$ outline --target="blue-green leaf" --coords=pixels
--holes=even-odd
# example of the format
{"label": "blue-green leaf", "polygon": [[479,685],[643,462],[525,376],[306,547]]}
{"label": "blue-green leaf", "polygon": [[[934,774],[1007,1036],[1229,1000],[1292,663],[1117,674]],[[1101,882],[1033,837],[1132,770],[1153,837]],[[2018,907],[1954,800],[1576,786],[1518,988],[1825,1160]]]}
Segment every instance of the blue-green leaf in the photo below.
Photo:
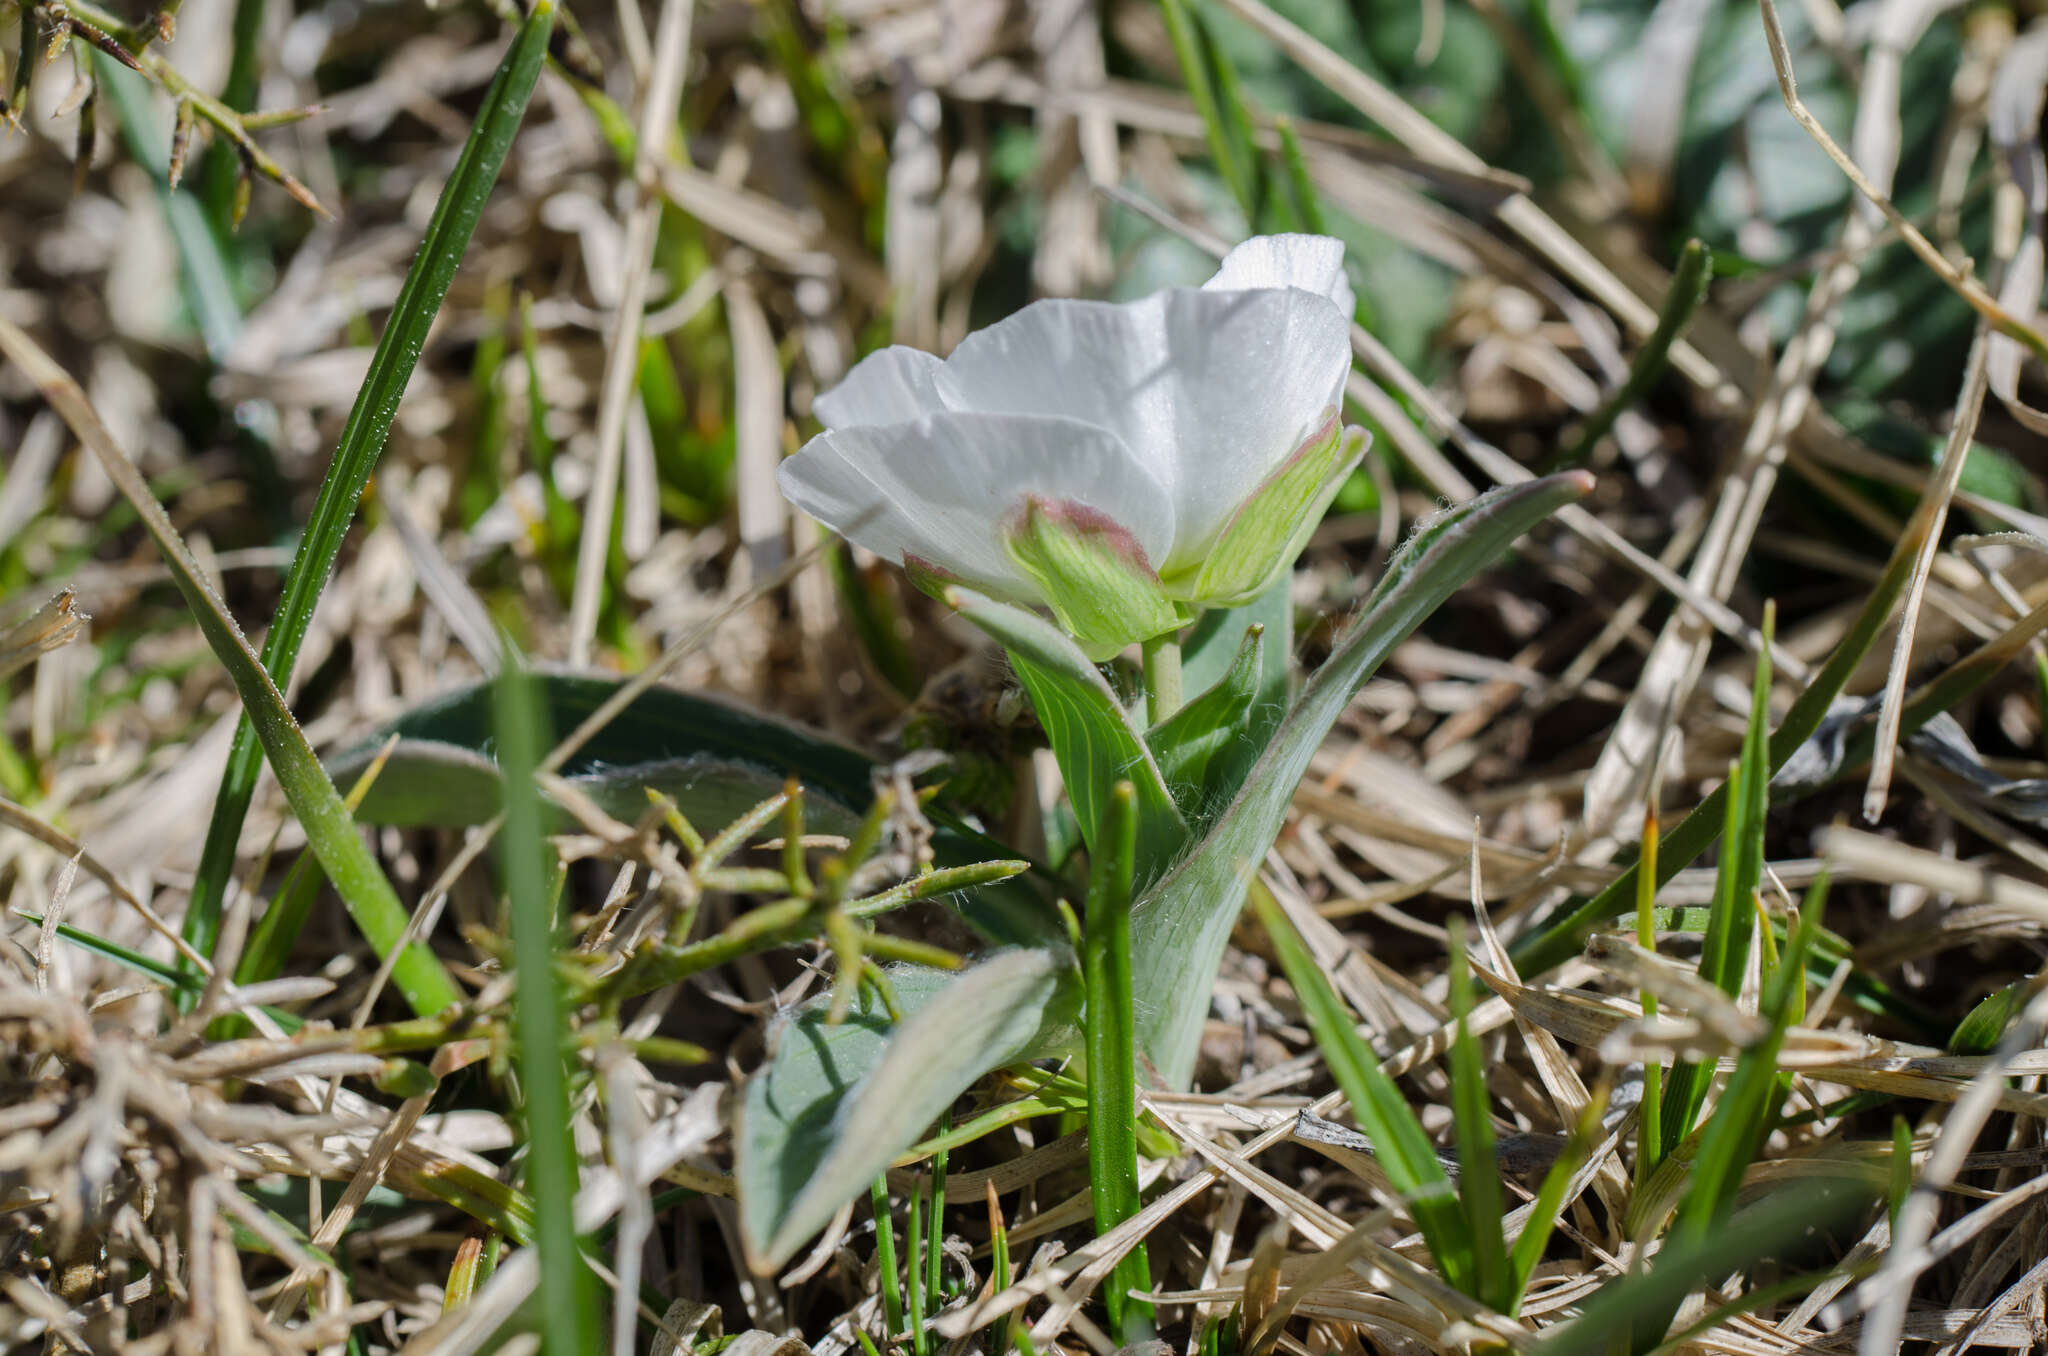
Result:
{"label": "blue-green leaf", "polygon": [[748,1082],[736,1137],[736,1169],[742,1233],[752,1264],[765,1271],[785,1261],[919,1137],[976,1079],[997,1068],[1072,1044],[1081,988],[1074,957],[1064,949],[1003,950],[962,973],[903,966],[887,972],[903,1021],[895,1025],[866,985],[847,1018],[836,1026],[826,1022],[828,999],[817,999],[777,1025],[771,1034],[769,1063]]}
{"label": "blue-green leaf", "polygon": [[[872,802],[875,762],[827,735],[724,700],[656,685],[640,695],[582,746],[559,771],[570,785],[612,815],[631,822],[647,810],[649,790],[670,796],[692,822],[711,830],[725,826],[796,778],[805,785],[807,822],[818,832],[852,833]],[[352,781],[396,734],[400,738],[357,812],[363,821],[407,827],[467,827],[488,821],[501,806],[501,784],[492,741],[491,685],[487,682],[459,688],[415,707],[327,762],[342,782]],[[977,888],[958,897],[962,916],[989,940],[1002,945],[1039,945],[1065,935],[1042,892],[1025,877]],[[627,681],[611,676],[542,671],[530,679],[552,730],[574,731]],[[939,814],[934,846],[939,866],[954,866],[1017,854]]]}
{"label": "blue-green leaf", "polygon": [[1224,944],[1244,899],[1245,887],[1277,835],[1294,792],[1314,753],[1355,692],[1389,652],[1468,580],[1498,557],[1516,538],[1592,488],[1590,475],[1572,473],[1497,489],[1445,512],[1416,531],[1394,559],[1360,619],[1342,635],[1332,655],[1293,705],[1238,795],[1194,850],[1145,891],[1134,910],[1134,993],[1139,1041],[1170,1086],[1185,1086],[1192,1075],[1198,1037]]}

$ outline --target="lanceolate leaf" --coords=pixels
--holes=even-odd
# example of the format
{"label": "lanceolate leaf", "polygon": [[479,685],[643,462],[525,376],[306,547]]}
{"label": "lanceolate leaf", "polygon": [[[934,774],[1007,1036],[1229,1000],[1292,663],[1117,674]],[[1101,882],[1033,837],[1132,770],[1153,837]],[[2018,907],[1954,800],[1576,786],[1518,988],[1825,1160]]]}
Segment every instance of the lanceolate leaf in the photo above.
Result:
{"label": "lanceolate leaf", "polygon": [[736,1141],[741,1228],[751,1263],[770,1270],[785,1261],[929,1128],[943,1110],[983,1073],[1072,1042],[1081,989],[1074,957],[1061,949],[1002,951],[963,973],[898,966],[888,976],[904,1020],[893,1026],[881,1004],[866,987],[845,1022],[830,1026],[822,998],[800,1010],[772,1031],[770,1061],[747,1085]]}
{"label": "lanceolate leaf", "polygon": [[1498,489],[1446,512],[1417,530],[1393,561],[1362,616],[1347,632],[1283,721],[1239,793],[1198,846],[1144,893],[1134,910],[1134,989],[1139,1040],[1169,1085],[1185,1086],[1192,1074],[1197,1039],[1224,944],[1243,902],[1245,886],[1276,836],[1298,783],[1315,751],[1356,690],[1391,650],[1463,584],[1498,557],[1517,537],[1592,488],[1590,475],[1573,473]]}
{"label": "lanceolate leaf", "polygon": [[1060,767],[1086,842],[1095,849],[1112,790],[1119,781],[1129,780],[1135,789],[1138,824],[1136,863],[1138,882],[1152,881],[1186,844],[1190,830],[1169,793],[1153,754],[1098,669],[1069,638],[1047,622],[1025,610],[996,602],[967,589],[949,589],[946,601],[1003,645],[1028,693]]}
{"label": "lanceolate leaf", "polygon": [[[565,780],[607,812],[630,822],[647,810],[649,790],[672,797],[690,820],[707,831],[720,829],[797,777],[806,787],[806,815],[816,831],[850,833],[872,802],[875,762],[825,734],[718,699],[658,686],[643,693],[590,739],[560,771]],[[501,785],[492,742],[491,685],[487,682],[459,688],[413,709],[329,761],[337,780],[349,781],[400,736],[358,812],[365,821],[407,827],[466,827],[488,821],[501,808]],[[993,943],[1035,945],[1064,935],[1048,904],[1030,881],[1019,879],[981,887],[957,897],[963,917]],[[536,673],[529,679],[551,730],[574,731],[616,692],[625,679],[558,671]],[[934,844],[939,866],[957,866],[1016,854],[941,816]]]}
{"label": "lanceolate leaf", "polygon": [[[872,797],[873,759],[828,736],[724,700],[656,685],[594,734],[560,773],[606,809],[635,819],[648,806],[644,788],[679,789],[706,809],[702,816],[687,797],[678,801],[695,824],[713,831],[798,775],[811,795],[806,811],[851,821]],[[493,752],[492,686],[488,681],[457,688],[414,707],[329,761],[339,780],[346,780],[376,757],[394,733],[400,741],[358,811],[369,822],[407,826],[465,827],[485,821],[500,809],[500,790]],[[537,697],[553,731],[573,731],[617,691],[622,681],[610,676],[556,670],[532,675]],[[717,814],[718,801],[732,801],[732,813]]]}

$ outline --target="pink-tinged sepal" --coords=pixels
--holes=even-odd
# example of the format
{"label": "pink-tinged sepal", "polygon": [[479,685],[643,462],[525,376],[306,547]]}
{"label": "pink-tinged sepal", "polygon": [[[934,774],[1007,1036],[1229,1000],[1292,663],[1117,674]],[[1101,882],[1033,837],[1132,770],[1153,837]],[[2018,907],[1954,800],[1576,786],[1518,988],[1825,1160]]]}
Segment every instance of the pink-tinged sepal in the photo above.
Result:
{"label": "pink-tinged sepal", "polygon": [[1129,645],[1180,627],[1188,614],[1168,597],[1137,536],[1109,515],[1079,502],[1029,495],[1004,529],[1004,545],[1013,563],[1030,578],[1060,621],[1093,659],[1105,659]]}

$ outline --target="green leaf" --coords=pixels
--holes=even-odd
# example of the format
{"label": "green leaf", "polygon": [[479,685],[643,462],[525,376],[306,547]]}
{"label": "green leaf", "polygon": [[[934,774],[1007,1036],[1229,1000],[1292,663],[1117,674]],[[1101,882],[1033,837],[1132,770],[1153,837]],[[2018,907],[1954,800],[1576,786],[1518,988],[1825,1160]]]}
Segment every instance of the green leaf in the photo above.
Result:
{"label": "green leaf", "polygon": [[[730,702],[657,685],[643,693],[589,739],[561,769],[564,780],[607,812],[630,823],[646,811],[650,790],[672,797],[690,822],[714,828],[731,823],[797,777],[806,788],[806,814],[816,831],[850,835],[873,802],[874,760],[824,734]],[[337,779],[349,780],[378,756],[393,734],[399,737],[385,770],[370,788],[358,812],[362,820],[404,827],[468,827],[485,822],[499,811],[503,786],[492,753],[491,686],[486,682],[458,688],[410,710],[329,760]],[[979,887],[959,899],[963,918],[996,944],[1035,944],[1064,935],[1038,888],[1020,880]],[[537,671],[530,677],[551,729],[573,731],[615,695],[626,679],[560,671]],[[934,846],[940,866],[958,866],[1016,854],[961,824],[937,816]]]}
{"label": "green leaf", "polygon": [[1247,628],[1231,668],[1212,686],[1143,736],[1160,768],[1161,775],[1185,817],[1199,830],[1205,813],[1221,809],[1236,792],[1259,753],[1246,733],[1259,692],[1264,647],[1262,627]]}
{"label": "green leaf", "polygon": [[[449,175],[348,418],[286,578],[285,588],[262,649],[262,665],[275,687],[287,687],[301,643],[418,358],[519,125],[546,54],[555,16],[555,0],[535,0],[486,92],[466,142]],[[259,738],[246,717],[237,728],[203,848],[183,929],[186,939],[201,953],[210,953],[217,938],[221,903],[260,768]]]}
{"label": "green leaf", "polygon": [[[1687,1296],[1766,1259],[1784,1260],[1796,1255],[1800,1244],[1820,1232],[1854,1225],[1871,1199],[1867,1185],[1836,1178],[1816,1184],[1794,1182],[1783,1185],[1752,1206],[1735,1214],[1726,1226],[1701,1238],[1671,1239],[1644,1272],[1626,1274],[1608,1282],[1585,1301],[1577,1318],[1549,1329],[1530,1350],[1538,1356],[1578,1356],[1612,1350],[1618,1343],[1630,1343],[1644,1314],[1674,1313]],[[1633,1345],[1639,1352],[1655,1347],[1657,1338]]]}
{"label": "green leaf", "polygon": [[[1227,55],[1215,51],[1186,0],[1162,0],[1162,9],[1192,105],[1202,118],[1213,160],[1249,222],[1258,217],[1258,170],[1245,130],[1245,120]],[[1224,100],[1218,97],[1216,79],[1219,75],[1231,82]]]}
{"label": "green leaf", "polygon": [[[1774,630],[1768,608],[1764,628],[1765,644],[1755,667],[1751,708],[1740,759],[1730,774],[1725,850],[1717,871],[1714,898],[1697,968],[1699,976],[1733,998],[1741,989],[1758,912],[1756,897],[1763,867],[1765,818],[1768,806],[1769,746],[1766,726],[1770,683],[1769,640]],[[1662,1108],[1662,1153],[1669,1154],[1691,1133],[1713,1076],[1713,1065],[1680,1060],[1672,1066]]]}
{"label": "green leaf", "polygon": [[1453,1094],[1454,1135],[1460,1167],[1459,1201],[1475,1260],[1470,1293],[1499,1312],[1511,1311],[1519,1291],[1511,1271],[1502,1220],[1502,1201],[1486,1074],[1477,1039],[1470,1033],[1471,983],[1463,927],[1454,918],[1450,938],[1449,1004],[1456,1023],[1449,1061]]}
{"label": "green leaf", "polygon": [[[1806,955],[1816,934],[1828,887],[1824,876],[1809,891],[1781,963],[1773,969],[1763,1000],[1763,1014],[1770,1025],[1763,1039],[1742,1050],[1712,1115],[1700,1130],[1667,1248],[1706,1245],[1729,1224],[1742,1178],[1778,1118],[1787,1086],[1776,1064],[1795,1013],[1803,1005]],[[1635,1346],[1641,1351],[1662,1340],[1678,1310],[1678,1299],[1672,1297],[1667,1308],[1648,1304],[1639,1311]],[[1666,1166],[1677,1167],[1675,1156]]]}
{"label": "green leaf", "polygon": [[1532,1202],[1521,1232],[1516,1238],[1510,1253],[1511,1287],[1515,1302],[1506,1312],[1517,1313],[1534,1270],[1541,1261],[1552,1233],[1564,1214],[1565,1193],[1597,1143],[1607,1100],[1604,1092],[1590,1100],[1565,1147],[1547,1171]]}
{"label": "green leaf", "polygon": [[1136,871],[1140,883],[1153,880],[1187,844],[1190,829],[1169,792],[1152,752],[1100,672],[1073,641],[1048,622],[1023,609],[999,603],[962,587],[946,590],[946,602],[1004,646],[1029,695],[1061,770],[1086,843],[1096,852],[1113,787],[1124,779],[1134,784],[1137,814]]}
{"label": "green leaf", "polygon": [[1287,714],[1234,799],[1196,848],[1144,892],[1134,910],[1134,996],[1140,1043],[1170,1086],[1185,1087],[1192,1075],[1198,1037],[1223,949],[1254,872],[1277,835],[1297,785],[1313,755],[1354,694],[1388,654],[1462,585],[1493,561],[1519,536],[1592,488],[1591,476],[1574,473],[1492,490],[1421,525],[1396,556],[1358,621],[1340,637],[1333,653]]}
{"label": "green leaf", "polygon": [[999,952],[962,973],[907,966],[892,968],[887,977],[904,1020],[896,1025],[866,985],[846,1019],[835,1027],[826,1021],[828,1000],[816,999],[771,1031],[769,1061],[747,1084],[735,1143],[741,1230],[750,1261],[758,1270],[772,1270],[791,1256],[923,1133],[971,1083],[990,1071],[1071,1044],[1081,989],[1073,956],[1061,949],[1018,949]]}
{"label": "green leaf", "polygon": [[2013,1018],[2024,1006],[2037,984],[2032,979],[2022,979],[2010,983],[1988,995],[1957,1025],[1947,1044],[1949,1053],[1963,1055],[1982,1055],[1991,1053]]}
{"label": "green leaf", "polygon": [[[1352,1018],[1305,943],[1270,894],[1261,887],[1253,892],[1255,909],[1296,994],[1323,1056],[1392,1185],[1414,1218],[1446,1280],[1459,1290],[1476,1296],[1477,1260],[1471,1224],[1424,1128],[1397,1087],[1357,1031]],[[1489,1159],[1480,1174],[1495,1182],[1496,1165]],[[1495,1247],[1501,1242],[1498,1212],[1491,1222]]]}
{"label": "green leaf", "polygon": [[[678,793],[678,803],[692,823],[719,827],[781,789],[792,774],[806,784],[807,808],[839,826],[820,831],[844,833],[872,801],[873,759],[826,735],[731,702],[656,685],[590,737],[559,774],[607,810],[634,819],[647,808],[646,788]],[[394,734],[399,737],[386,769],[366,794],[358,815],[366,821],[405,827],[470,827],[499,812],[501,789],[493,749],[492,687],[488,681],[457,688],[410,709],[331,758],[328,764],[342,780],[367,767]],[[608,675],[539,670],[530,677],[552,730],[574,730],[615,694],[625,681]]]}
{"label": "green leaf", "polygon": [[1805,984],[1804,958],[1816,931],[1827,893],[1825,876],[1809,889],[1782,964],[1775,969],[1763,998],[1763,1013],[1770,1026],[1764,1039],[1742,1050],[1715,1110],[1704,1125],[1686,1194],[1679,1207],[1673,1236],[1702,1238],[1725,1222],[1744,1171],[1754,1159],[1778,1112],[1772,1095],[1779,1090],[1777,1058]]}

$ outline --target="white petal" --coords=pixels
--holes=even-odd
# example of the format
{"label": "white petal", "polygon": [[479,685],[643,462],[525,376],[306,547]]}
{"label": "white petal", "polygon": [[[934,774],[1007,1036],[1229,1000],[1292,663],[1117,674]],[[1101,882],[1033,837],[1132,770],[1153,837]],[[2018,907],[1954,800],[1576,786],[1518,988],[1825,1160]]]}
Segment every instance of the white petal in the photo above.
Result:
{"label": "white petal", "polygon": [[877,555],[902,563],[908,555],[996,596],[1037,602],[1037,591],[1009,559],[1002,542],[1003,527],[1031,493],[1083,504],[1113,518],[1132,533],[1154,563],[1164,555],[1173,538],[1172,500],[1166,489],[1112,433],[1068,419],[995,414],[940,413],[899,425],[839,427],[818,435],[778,469],[781,489],[798,507]]}
{"label": "white petal", "polygon": [[1232,249],[1222,261],[1217,272],[1203,287],[1207,290],[1241,290],[1265,288],[1297,288],[1328,297],[1348,319],[1355,313],[1355,296],[1343,268],[1345,247],[1341,241],[1325,236],[1302,234],[1284,234],[1249,238]]}
{"label": "white petal", "polygon": [[932,384],[941,361],[930,353],[902,346],[894,346],[872,353],[856,365],[837,386],[817,397],[812,408],[820,421],[830,428],[903,423],[944,408]]}
{"label": "white petal", "polygon": [[938,391],[954,409],[1066,415],[1113,430],[1173,493],[1175,536],[1167,561],[1151,558],[1162,571],[1195,558],[1237,506],[1293,449],[1339,394],[1350,364],[1349,318],[1321,295],[1298,289],[1238,291],[1175,289],[1129,304],[1074,301],[1042,301],[965,340],[935,377]]}

